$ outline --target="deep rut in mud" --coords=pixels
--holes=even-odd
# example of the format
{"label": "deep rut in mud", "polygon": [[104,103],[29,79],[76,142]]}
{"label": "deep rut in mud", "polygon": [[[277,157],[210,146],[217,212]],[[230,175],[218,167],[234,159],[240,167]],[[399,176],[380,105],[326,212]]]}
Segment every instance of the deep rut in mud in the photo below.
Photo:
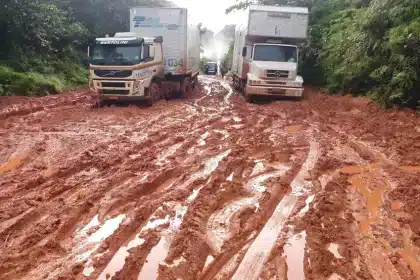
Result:
{"label": "deep rut in mud", "polygon": [[411,112],[384,111],[365,99],[327,96],[308,89],[308,99],[301,101],[286,100],[259,104],[248,104],[224,80],[202,76],[194,95],[184,100],[159,101],[154,107],[114,106],[97,109],[85,92],[74,92],[54,97],[8,99],[0,103],[1,128],[0,175],[0,279],[248,279],[252,280],[355,279],[420,279],[420,117]]}

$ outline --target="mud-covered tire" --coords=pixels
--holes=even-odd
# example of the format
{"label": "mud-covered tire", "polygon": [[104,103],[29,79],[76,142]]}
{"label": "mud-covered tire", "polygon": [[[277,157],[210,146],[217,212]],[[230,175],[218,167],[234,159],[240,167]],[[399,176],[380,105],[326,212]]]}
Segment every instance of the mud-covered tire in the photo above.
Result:
{"label": "mud-covered tire", "polygon": [[159,84],[155,82],[152,82],[149,89],[150,96],[148,100],[147,101],[147,105],[150,106],[151,106],[161,98],[161,88]]}
{"label": "mud-covered tire", "polygon": [[198,83],[198,75],[196,75],[193,80],[192,83],[192,89],[195,89],[197,87]]}
{"label": "mud-covered tire", "polygon": [[191,95],[192,89],[191,82],[190,78],[185,78],[183,82],[181,82],[179,96],[181,98],[187,97]]}
{"label": "mud-covered tire", "polygon": [[99,100],[96,102],[96,106],[94,107],[101,108],[106,107],[110,105],[110,102],[105,100]]}
{"label": "mud-covered tire", "polygon": [[247,81],[245,80],[240,80],[239,85],[239,92],[243,95],[245,96],[246,95],[245,92],[246,84],[247,86]]}
{"label": "mud-covered tire", "polygon": [[245,94],[245,98],[246,102],[251,103],[253,103],[253,96],[250,94]]}

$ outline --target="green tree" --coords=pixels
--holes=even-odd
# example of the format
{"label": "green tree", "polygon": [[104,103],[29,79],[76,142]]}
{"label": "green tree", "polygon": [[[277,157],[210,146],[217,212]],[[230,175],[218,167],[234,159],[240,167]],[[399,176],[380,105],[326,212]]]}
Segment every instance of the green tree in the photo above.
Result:
{"label": "green tree", "polygon": [[221,67],[220,65],[221,70],[223,73],[227,73],[231,70],[233,57],[234,44],[232,43],[231,43],[228,51],[224,56],[221,62]]}
{"label": "green tree", "polygon": [[0,35],[2,39],[0,46],[0,95],[9,94],[45,94],[58,92],[62,89],[87,82],[87,71],[83,66],[86,62],[86,50],[88,43],[93,41],[95,37],[114,33],[118,31],[127,31],[129,23],[129,8],[133,6],[142,5],[159,6],[172,4],[164,0],[14,0],[3,0],[0,12]]}

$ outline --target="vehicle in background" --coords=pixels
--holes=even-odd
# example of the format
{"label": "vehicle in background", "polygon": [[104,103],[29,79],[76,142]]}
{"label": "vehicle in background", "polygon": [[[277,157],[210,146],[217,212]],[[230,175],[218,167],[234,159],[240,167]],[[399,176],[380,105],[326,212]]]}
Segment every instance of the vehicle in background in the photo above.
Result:
{"label": "vehicle in background", "polygon": [[299,7],[286,7],[260,6],[252,5],[246,13],[243,24],[238,24],[235,31],[234,46],[234,52],[232,66],[232,72],[234,76],[234,83],[237,88],[244,92],[247,101],[252,102],[253,96],[257,95],[276,96],[303,97],[303,78],[297,74],[298,69],[299,55],[298,44],[307,38],[308,22],[308,9]]}
{"label": "vehicle in background", "polygon": [[146,100],[150,105],[161,97],[169,97],[175,95],[182,96],[197,84],[197,79],[199,72],[200,50],[200,32],[198,26],[188,22],[186,9],[180,8],[159,8],[138,7],[130,9],[130,32],[116,33],[114,37],[97,38],[90,54],[90,72],[89,87],[92,94],[98,95],[101,101],[113,100],[118,101],[129,101]]}
{"label": "vehicle in background", "polygon": [[218,66],[217,62],[210,62],[206,63],[204,67],[205,69],[205,74],[208,75],[217,75],[218,70]]}

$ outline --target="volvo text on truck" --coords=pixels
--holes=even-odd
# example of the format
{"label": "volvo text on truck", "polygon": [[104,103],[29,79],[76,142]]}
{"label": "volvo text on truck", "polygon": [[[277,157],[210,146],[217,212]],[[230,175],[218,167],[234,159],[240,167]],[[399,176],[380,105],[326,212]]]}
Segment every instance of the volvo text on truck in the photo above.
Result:
{"label": "volvo text on truck", "polygon": [[199,73],[200,49],[200,34],[199,27],[188,22],[187,10],[182,8],[159,8],[137,7],[130,9],[130,32],[115,33],[114,37],[97,38],[93,47],[89,52],[90,62],[90,74],[89,87],[92,94],[99,96],[101,102],[109,100],[126,101],[146,100],[150,105],[161,97],[169,97],[173,95],[181,96],[197,84],[197,77]]}
{"label": "volvo text on truck", "polygon": [[308,20],[308,9],[299,7],[287,7],[259,6],[253,5],[247,10],[242,22],[236,26],[234,42],[234,51],[232,67],[232,71],[234,75],[234,83],[237,88],[244,92],[247,101],[252,102],[254,95],[303,97],[303,78],[297,74],[298,69],[299,55],[298,44],[307,38]]}

